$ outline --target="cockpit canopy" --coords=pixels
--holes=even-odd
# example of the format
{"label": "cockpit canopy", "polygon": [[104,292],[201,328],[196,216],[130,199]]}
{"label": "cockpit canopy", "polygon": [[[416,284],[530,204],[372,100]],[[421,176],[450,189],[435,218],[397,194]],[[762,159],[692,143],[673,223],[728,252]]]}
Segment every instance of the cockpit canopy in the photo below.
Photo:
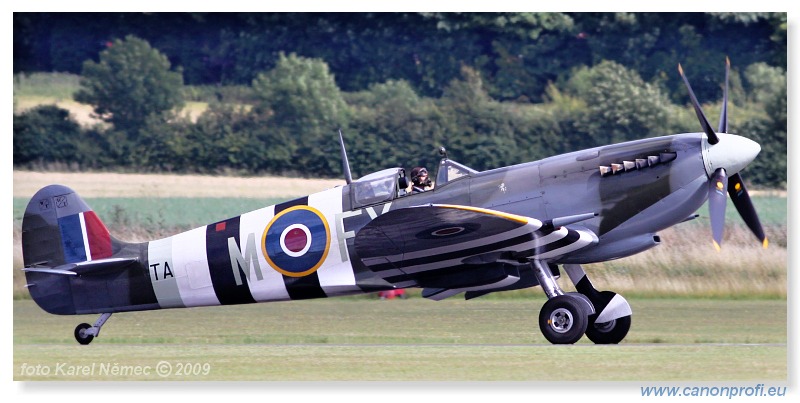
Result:
{"label": "cockpit canopy", "polygon": [[[406,177],[405,169],[397,167],[382,170],[365,176],[351,183],[351,189],[353,208],[358,208],[366,206],[384,203],[405,195],[409,183]],[[445,159],[441,160],[434,185],[438,188],[448,183],[478,172],[452,160]]]}
{"label": "cockpit canopy", "polygon": [[405,179],[405,172],[403,168],[389,168],[365,176],[353,182],[352,186],[354,197],[353,202],[358,207],[380,203],[392,200],[398,195],[399,189],[398,182],[401,177]]}
{"label": "cockpit canopy", "polygon": [[437,187],[442,186],[449,182],[477,173],[478,171],[475,170],[459,163],[449,159],[443,158],[440,162],[435,184]]}

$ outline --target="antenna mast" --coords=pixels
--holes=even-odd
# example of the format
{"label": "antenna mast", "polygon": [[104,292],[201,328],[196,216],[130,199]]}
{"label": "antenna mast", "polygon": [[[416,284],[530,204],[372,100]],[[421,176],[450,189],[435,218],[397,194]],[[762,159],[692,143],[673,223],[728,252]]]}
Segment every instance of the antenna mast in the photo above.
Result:
{"label": "antenna mast", "polygon": [[349,184],[352,182],[352,177],[350,168],[343,139],[342,131],[339,128],[339,138],[341,150],[342,163],[343,167],[343,171],[345,178],[346,183]]}

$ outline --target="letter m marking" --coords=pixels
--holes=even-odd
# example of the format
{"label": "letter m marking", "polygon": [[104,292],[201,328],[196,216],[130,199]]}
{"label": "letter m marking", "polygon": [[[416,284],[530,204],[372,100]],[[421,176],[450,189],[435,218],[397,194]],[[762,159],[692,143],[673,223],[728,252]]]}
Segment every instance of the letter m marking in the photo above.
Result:
{"label": "letter m marking", "polygon": [[249,283],[251,276],[251,268],[254,269],[257,280],[263,280],[262,272],[260,268],[255,240],[255,233],[250,233],[247,238],[244,249],[244,256],[237,245],[234,237],[228,238],[228,246],[232,271],[237,285],[242,285],[242,281],[240,273],[240,268],[244,273]]}

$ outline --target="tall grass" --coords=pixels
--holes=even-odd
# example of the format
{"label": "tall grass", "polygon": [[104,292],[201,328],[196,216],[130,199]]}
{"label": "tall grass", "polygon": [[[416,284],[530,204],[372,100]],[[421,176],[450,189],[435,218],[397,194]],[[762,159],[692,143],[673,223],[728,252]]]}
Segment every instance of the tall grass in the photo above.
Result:
{"label": "tall grass", "polygon": [[[745,226],[728,225],[721,249],[718,253],[712,245],[710,228],[702,226],[673,227],[661,233],[662,244],[645,252],[623,259],[585,266],[585,270],[597,287],[638,296],[678,296],[740,298],[786,298],[787,288],[788,250],[775,242],[765,250]],[[767,233],[785,239],[785,230],[778,227],[767,227]]]}

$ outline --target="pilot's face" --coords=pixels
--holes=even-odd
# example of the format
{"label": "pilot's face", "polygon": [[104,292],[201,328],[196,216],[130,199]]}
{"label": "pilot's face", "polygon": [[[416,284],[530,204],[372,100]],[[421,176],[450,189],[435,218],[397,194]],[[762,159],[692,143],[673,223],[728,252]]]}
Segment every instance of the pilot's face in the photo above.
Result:
{"label": "pilot's face", "polygon": [[428,177],[428,173],[427,170],[424,169],[420,171],[417,177],[417,182],[420,184],[425,184],[425,181],[426,183]]}

